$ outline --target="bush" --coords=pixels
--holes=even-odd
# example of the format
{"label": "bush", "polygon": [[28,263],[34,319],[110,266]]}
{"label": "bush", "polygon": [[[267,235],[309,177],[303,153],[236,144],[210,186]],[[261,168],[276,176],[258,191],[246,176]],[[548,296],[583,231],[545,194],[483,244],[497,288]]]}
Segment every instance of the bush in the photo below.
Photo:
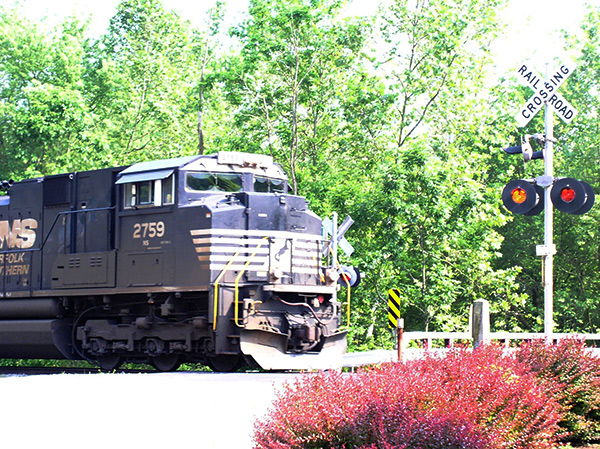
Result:
{"label": "bush", "polygon": [[600,358],[594,355],[587,349],[583,340],[573,339],[562,339],[555,345],[549,345],[544,341],[535,341],[522,347],[517,353],[518,360],[526,365],[541,379],[556,383],[559,387],[557,399],[565,409],[563,418],[559,424],[567,431],[562,440],[578,444],[600,439]]}
{"label": "bush", "polygon": [[419,372],[441,391],[435,391],[435,407],[446,414],[458,414],[464,421],[475,423],[482,433],[490,439],[489,447],[510,448],[540,448],[553,447],[559,432],[560,406],[551,396],[556,393],[556,385],[543,383],[512,357],[504,355],[500,347],[494,346],[484,346],[473,352],[462,350],[452,352],[444,358],[427,357],[412,364],[407,369]]}
{"label": "bush", "polygon": [[547,395],[556,394],[551,383],[542,385],[535,375],[525,369],[513,358],[503,356],[501,349],[494,347],[483,347],[474,352],[455,350],[442,359],[428,354],[424,359],[404,364],[390,364],[348,375],[336,373],[311,375],[300,379],[280,392],[266,418],[256,424],[255,440],[257,448],[408,448],[438,449],[550,448],[556,443],[560,416],[558,403]]}

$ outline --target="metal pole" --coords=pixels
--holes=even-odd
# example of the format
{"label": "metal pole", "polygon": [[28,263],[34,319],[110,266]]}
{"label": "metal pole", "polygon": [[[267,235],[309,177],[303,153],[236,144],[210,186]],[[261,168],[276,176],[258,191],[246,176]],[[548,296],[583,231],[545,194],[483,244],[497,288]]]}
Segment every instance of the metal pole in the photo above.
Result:
{"label": "metal pole", "polygon": [[[332,217],[332,228],[331,247],[332,265],[333,269],[337,269],[337,244],[338,226],[337,224],[338,216],[337,212],[333,212]],[[333,292],[332,297],[333,302],[337,301],[337,286],[336,284]]]}
{"label": "metal pole", "polygon": [[402,318],[398,318],[397,321],[397,361],[402,363],[403,359],[403,345],[404,323],[404,319]]}
{"label": "metal pole", "polygon": [[[553,255],[555,251],[553,243],[553,207],[550,194],[552,188],[552,184],[545,188],[544,221],[544,241],[545,249],[543,270],[544,270],[543,280],[544,288],[544,332],[547,339],[551,339],[553,331]],[[544,150],[545,172],[545,176],[553,179],[553,111],[551,106],[546,101],[545,108],[545,146]],[[549,64],[546,64],[546,80],[549,76]]]}

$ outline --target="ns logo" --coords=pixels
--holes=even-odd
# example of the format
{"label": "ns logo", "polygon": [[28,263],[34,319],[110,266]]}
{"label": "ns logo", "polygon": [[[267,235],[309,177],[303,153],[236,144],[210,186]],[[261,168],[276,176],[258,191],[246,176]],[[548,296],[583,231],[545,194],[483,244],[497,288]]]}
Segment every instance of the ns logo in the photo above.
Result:
{"label": "ns logo", "polygon": [[0,250],[5,249],[25,249],[30,248],[34,245],[36,238],[36,234],[35,229],[39,228],[37,220],[30,218],[27,219],[17,219],[13,220],[11,228],[9,221],[5,220],[0,221]]}

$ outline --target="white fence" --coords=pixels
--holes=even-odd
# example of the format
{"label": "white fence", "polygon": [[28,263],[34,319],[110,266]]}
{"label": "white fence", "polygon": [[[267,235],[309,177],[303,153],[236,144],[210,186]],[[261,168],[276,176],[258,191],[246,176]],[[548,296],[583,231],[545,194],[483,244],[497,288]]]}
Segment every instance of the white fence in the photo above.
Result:
{"label": "white fence", "polygon": [[[402,332],[400,349],[391,351],[385,350],[380,350],[357,353],[348,353],[344,358],[344,366],[351,367],[396,361],[400,358],[404,360],[408,360],[420,357],[425,350],[434,351],[443,351],[454,346],[456,341],[465,342],[472,342],[472,346],[476,348],[481,344],[493,341],[502,341],[507,348],[511,346],[511,341],[517,341],[539,339],[548,337],[545,333],[511,332],[490,332],[489,303],[485,300],[478,300],[471,306],[469,326],[468,330],[463,332],[424,332],[420,331]],[[555,340],[563,338],[577,338],[589,341],[600,341],[600,334],[575,334],[553,333],[550,339]],[[412,340],[418,342],[420,347],[409,347]],[[600,356],[600,348],[589,349]],[[443,340],[443,343],[435,343]]]}

